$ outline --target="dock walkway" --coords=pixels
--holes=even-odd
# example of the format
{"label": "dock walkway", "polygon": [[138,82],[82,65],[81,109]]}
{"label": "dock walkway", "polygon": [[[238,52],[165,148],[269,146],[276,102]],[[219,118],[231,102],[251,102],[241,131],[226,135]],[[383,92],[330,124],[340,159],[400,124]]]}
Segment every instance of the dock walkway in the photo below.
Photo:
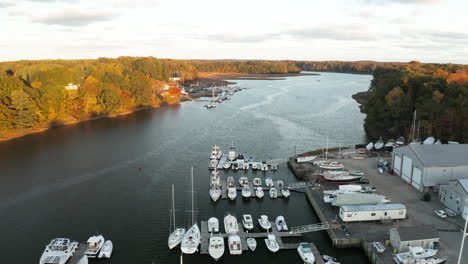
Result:
{"label": "dock walkway", "polygon": [[85,254],[84,253],[86,249],[86,243],[80,243],[77,249],[73,255],[67,263],[70,264],[83,264],[79,262],[82,259]]}

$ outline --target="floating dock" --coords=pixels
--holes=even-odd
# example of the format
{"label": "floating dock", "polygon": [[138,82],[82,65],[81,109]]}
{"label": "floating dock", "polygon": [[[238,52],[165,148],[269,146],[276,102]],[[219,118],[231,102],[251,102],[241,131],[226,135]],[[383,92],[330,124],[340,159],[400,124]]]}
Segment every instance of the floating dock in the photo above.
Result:
{"label": "floating dock", "polygon": [[80,243],[78,247],[73,255],[69,260],[67,263],[70,264],[79,264],[81,259],[85,256],[84,252],[85,252],[87,245],[86,247],[86,243]]}
{"label": "floating dock", "polygon": [[[227,182],[225,179],[221,179],[221,198],[224,199],[228,199],[228,191]],[[260,199],[266,198],[269,197],[267,198],[276,199],[270,197],[269,194],[270,187],[262,186],[261,186],[264,192],[264,197]],[[251,191],[251,198],[257,198],[254,187],[258,187],[257,186],[253,186],[253,182],[249,182],[249,187]],[[277,198],[283,198],[283,194],[282,194],[281,190],[276,187],[277,191]],[[242,187],[238,186],[238,182],[235,182],[237,192],[241,192],[242,191]],[[241,195],[240,194],[240,198],[246,198]],[[239,197],[239,195],[235,198]]]}

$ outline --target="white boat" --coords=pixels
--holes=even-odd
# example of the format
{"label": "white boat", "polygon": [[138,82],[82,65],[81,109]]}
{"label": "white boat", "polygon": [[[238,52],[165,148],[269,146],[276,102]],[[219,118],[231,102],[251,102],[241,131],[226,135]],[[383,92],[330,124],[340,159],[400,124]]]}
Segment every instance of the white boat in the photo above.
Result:
{"label": "white boat", "polygon": [[267,166],[266,162],[263,162],[262,164],[261,171],[265,171],[264,172],[268,171],[268,164]]}
{"label": "white boat", "polygon": [[318,165],[321,170],[342,170],[344,167],[344,165],[335,161],[320,161]]}
{"label": "white boat", "polygon": [[267,187],[273,187],[274,185],[274,183],[271,177],[267,177],[265,180],[265,183]]}
{"label": "white boat", "polygon": [[234,147],[233,146],[233,142],[232,145],[229,149],[227,159],[231,161],[232,161],[236,160],[238,156],[236,151]]}
{"label": "white boat", "polygon": [[441,140],[439,139],[433,144],[438,144],[436,145],[442,144]]}
{"label": "white boat", "polygon": [[252,193],[249,186],[248,185],[244,185],[242,188],[242,196],[245,198],[250,198],[252,195]]}
{"label": "white boat", "polygon": [[209,194],[212,200],[215,202],[220,198],[221,194],[221,189],[218,187],[213,187],[209,190]]}
{"label": "white boat", "polygon": [[85,252],[85,255],[89,258],[96,258],[103,245],[105,241],[104,237],[102,235],[99,235],[95,236],[91,236],[87,241],[87,248]]}
{"label": "white boat", "polygon": [[243,170],[244,168],[244,160],[239,160],[238,158],[237,163],[238,169]]}
{"label": "white boat", "polygon": [[216,168],[218,164],[218,160],[217,159],[213,159],[211,160],[210,161],[208,167],[210,169],[214,169]]}
{"label": "white boat", "polygon": [[252,163],[252,168],[253,170],[257,170],[257,163],[255,162]]}
{"label": "white boat", "polygon": [[322,255],[322,257],[326,264],[340,264],[338,261],[337,263],[337,259],[333,257],[326,255]]}
{"label": "white boat", "polygon": [[220,186],[220,173],[216,168],[212,171],[211,176],[210,186]]}
{"label": "white boat", "polygon": [[287,225],[283,216],[281,216],[281,215],[277,217],[275,221],[275,225],[276,225],[278,231],[287,231],[289,230]]}
{"label": "white boat", "polygon": [[257,177],[253,179],[253,185],[256,186],[261,186],[262,184],[262,182],[260,178]]}
{"label": "white boat", "polygon": [[239,229],[237,220],[233,215],[229,214],[224,217],[224,222],[225,232],[231,234],[233,234],[238,233]]}
{"label": "white boat", "polygon": [[419,247],[409,247],[409,251],[407,252],[396,254],[395,255],[399,260],[404,261],[405,261],[413,259],[423,259],[432,257],[437,254],[437,250],[433,249],[425,249],[421,247],[417,246]]}
{"label": "white boat", "polygon": [[305,155],[307,156],[299,156],[296,158],[296,162],[299,163],[309,162],[314,160],[317,156],[311,156]]}
{"label": "white boat", "polygon": [[239,169],[238,163],[236,162],[234,163],[232,163],[232,169],[236,171]]}
{"label": "white boat", "polygon": [[248,248],[252,251],[255,251],[257,244],[256,239],[252,237],[248,237],[250,238],[246,238],[248,239],[246,240]]}
{"label": "white boat", "polygon": [[231,167],[231,163],[230,163],[226,161],[225,163],[224,161],[223,167],[225,170],[229,169]]}
{"label": "white boat", "polygon": [[212,258],[217,261],[218,260],[221,258],[224,253],[225,250],[224,241],[223,237],[217,236],[211,236],[209,240],[209,253]]}
{"label": "white boat", "polygon": [[210,159],[218,159],[219,161],[220,157],[221,159],[222,153],[220,149],[219,146],[215,145],[214,146],[211,153]]}
{"label": "white boat", "polygon": [[279,246],[277,241],[275,235],[271,234],[267,236],[269,237],[265,239],[265,243],[268,249],[272,252],[277,252],[279,250]]}
{"label": "white boat", "polygon": [[208,219],[208,232],[213,233],[218,233],[219,231],[219,222],[217,218],[216,217],[212,217]]}
{"label": "white boat", "polygon": [[242,223],[245,229],[248,230],[252,230],[254,227],[254,225],[252,217],[250,214],[244,214],[243,217]]}
{"label": "white boat", "polygon": [[276,188],[272,187],[271,187],[269,191],[270,198],[273,198],[274,199],[278,197],[278,194]]}
{"label": "white boat", "polygon": [[258,187],[255,189],[255,193],[256,197],[261,198],[259,199],[263,198],[264,194],[263,188],[262,187]]}
{"label": "white boat", "polygon": [[377,150],[382,149],[384,145],[384,142],[381,137],[374,145],[374,148]]}
{"label": "white boat", "polygon": [[257,162],[257,170],[262,170],[263,163],[261,162]]}
{"label": "white boat", "polygon": [[427,145],[431,145],[435,143],[435,138],[433,137],[430,137],[426,138],[423,142],[423,144]]}
{"label": "white boat", "polygon": [[231,234],[228,238],[228,242],[229,250],[231,255],[241,255],[242,253],[242,249],[241,240],[239,236],[235,234]]}
{"label": "white boat", "polygon": [[315,262],[315,258],[313,254],[312,250],[309,243],[300,243],[299,247],[297,249],[299,255],[304,263],[305,264],[314,264]]}
{"label": "white boat", "polygon": [[234,177],[230,176],[227,178],[227,183],[228,187],[235,187],[235,184]]}
{"label": "white boat", "polygon": [[260,219],[258,219],[259,225],[260,223],[261,228],[267,231],[270,229],[271,229],[271,223],[269,221],[267,216],[265,215],[261,215]]}
{"label": "white boat", "polygon": [[249,182],[247,177],[243,176],[239,178],[239,183],[241,186],[245,186],[246,184],[248,187]]}
{"label": "white boat", "polygon": [[69,240],[71,239],[65,238],[55,238],[47,245],[40,259],[40,264],[51,264],[49,263],[58,264],[64,264],[68,262],[68,261],[73,255],[78,247],[78,242],[73,242]]}
{"label": "white boat", "polygon": [[283,196],[283,197],[288,198],[290,195],[290,190],[287,188],[283,188],[282,190],[281,188],[281,192]]}
{"label": "white boat", "polygon": [[195,220],[194,205],[193,175],[193,168],[192,166],[191,173],[191,223],[192,225],[184,235],[182,239],[181,246],[181,251],[185,254],[192,254],[196,252],[200,243],[201,236],[199,227]]}
{"label": "white boat", "polygon": [[405,140],[404,137],[400,136],[396,141],[396,145],[404,145],[405,144]]}
{"label": "white boat", "polygon": [[230,200],[234,200],[235,199],[237,195],[237,191],[235,187],[228,187],[228,197]]}
{"label": "white boat", "polygon": [[326,181],[336,183],[344,183],[355,182],[359,181],[362,177],[362,175],[353,175],[346,171],[343,171],[339,173],[335,173],[325,172],[323,175],[323,177]]}
{"label": "white boat", "polygon": [[394,146],[395,145],[395,141],[394,139],[390,139],[385,143],[384,147],[385,147],[389,148]]}
{"label": "white boat", "polygon": [[370,143],[365,146],[367,147],[365,147],[367,151],[371,151],[374,147],[374,146],[373,142],[370,142]]}
{"label": "white boat", "polygon": [[111,258],[112,253],[113,249],[113,244],[111,240],[107,240],[103,245],[100,252],[99,253],[98,258]]}
{"label": "white boat", "polygon": [[278,164],[271,164],[271,170],[274,171],[278,170]]}
{"label": "white boat", "polygon": [[248,162],[244,162],[243,167],[244,170],[248,170],[250,167],[249,163]]}
{"label": "white boat", "polygon": [[174,189],[174,185],[172,185],[172,194],[170,216],[170,220],[172,233],[170,235],[168,239],[168,246],[171,250],[172,249],[181,243],[183,237],[185,233],[185,228],[176,228],[175,219],[175,208]]}

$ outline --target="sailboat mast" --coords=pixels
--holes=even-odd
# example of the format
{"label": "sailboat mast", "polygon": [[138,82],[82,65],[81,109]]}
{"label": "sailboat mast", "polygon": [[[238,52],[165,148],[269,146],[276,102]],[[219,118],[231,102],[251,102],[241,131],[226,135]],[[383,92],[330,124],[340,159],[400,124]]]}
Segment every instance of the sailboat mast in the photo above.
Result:
{"label": "sailboat mast", "polygon": [[413,119],[412,134],[412,140],[416,139],[415,138],[416,121],[416,111],[415,109]]}
{"label": "sailboat mast", "polygon": [[329,141],[328,136],[327,134],[326,146],[325,159],[326,161],[328,157],[328,139]]}
{"label": "sailboat mast", "polygon": [[192,200],[191,198],[192,206],[192,226],[195,222],[194,217],[194,197],[193,180],[193,166],[191,169],[191,188]]}
{"label": "sailboat mast", "polygon": [[175,206],[174,191],[174,185],[172,185],[172,212],[173,216],[172,214],[173,222],[173,230],[177,229],[176,228],[175,221]]}

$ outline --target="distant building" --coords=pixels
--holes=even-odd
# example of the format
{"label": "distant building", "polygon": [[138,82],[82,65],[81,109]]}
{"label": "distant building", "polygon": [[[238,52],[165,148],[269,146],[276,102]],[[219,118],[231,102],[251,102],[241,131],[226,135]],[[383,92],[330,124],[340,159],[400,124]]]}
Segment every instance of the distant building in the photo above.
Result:
{"label": "distant building", "polygon": [[378,204],[376,205],[344,205],[340,207],[339,215],[343,222],[369,221],[391,220],[400,219],[406,219],[406,206],[402,204]]}
{"label": "distant building", "polygon": [[170,80],[173,81],[180,81],[181,79],[181,77],[171,77]]}
{"label": "distant building", "polygon": [[463,178],[468,178],[468,144],[436,144],[432,145],[408,144],[410,145],[394,148],[392,158],[392,168],[395,174],[398,175],[405,181],[421,192],[437,187],[442,184],[447,184],[452,180]]}
{"label": "distant building", "polygon": [[390,242],[391,246],[399,251],[397,252],[405,252],[409,251],[409,247],[414,247],[419,246],[423,248],[438,248],[440,238],[438,232],[434,226],[430,225],[419,225],[421,226],[399,227],[390,229]]}
{"label": "distant building", "polygon": [[466,220],[468,216],[468,179],[459,179],[450,181],[448,185],[440,185],[439,194],[438,196],[440,201],[448,208],[453,211],[457,214],[461,214],[461,216]]}
{"label": "distant building", "polygon": [[67,91],[78,90],[79,86],[72,83],[68,83],[68,85],[64,86]]}

